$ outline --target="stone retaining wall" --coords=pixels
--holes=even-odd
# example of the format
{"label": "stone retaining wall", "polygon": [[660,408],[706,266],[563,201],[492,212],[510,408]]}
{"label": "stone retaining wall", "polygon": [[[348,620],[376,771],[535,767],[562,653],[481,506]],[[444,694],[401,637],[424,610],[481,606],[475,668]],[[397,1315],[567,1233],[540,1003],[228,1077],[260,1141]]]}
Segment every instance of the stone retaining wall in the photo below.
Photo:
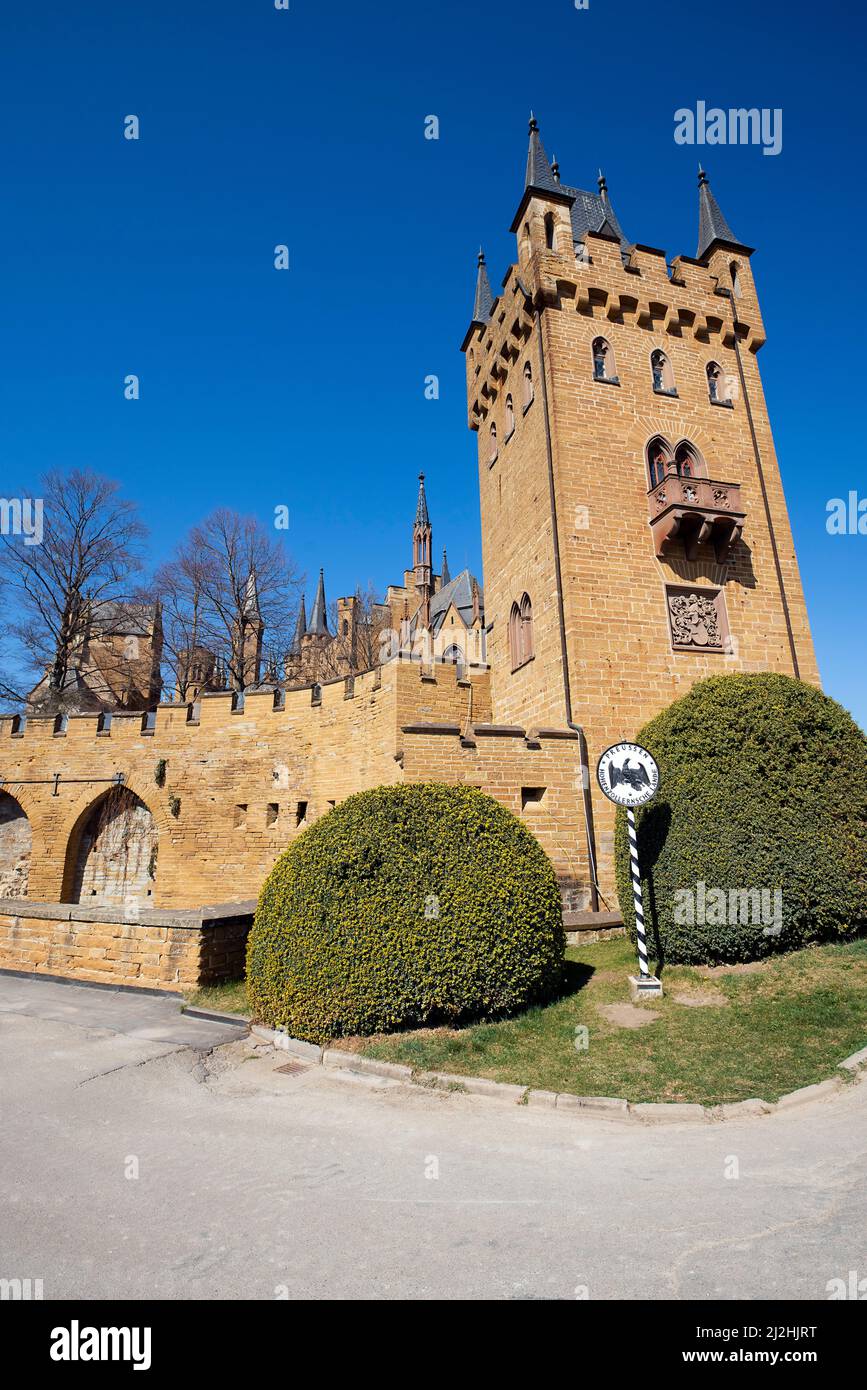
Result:
{"label": "stone retaining wall", "polygon": [[0,905],[0,968],[111,984],[183,991],[243,977],[246,942],[256,904],[251,902],[228,904],[191,911],[141,911],[138,915],[116,909],[36,902],[25,899],[4,899]]}

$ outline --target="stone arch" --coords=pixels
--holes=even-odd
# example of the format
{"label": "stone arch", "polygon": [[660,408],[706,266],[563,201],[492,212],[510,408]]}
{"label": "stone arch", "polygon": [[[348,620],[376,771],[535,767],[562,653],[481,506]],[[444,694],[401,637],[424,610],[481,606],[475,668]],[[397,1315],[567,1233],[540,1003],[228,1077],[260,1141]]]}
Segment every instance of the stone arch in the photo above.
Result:
{"label": "stone arch", "polygon": [[27,897],[33,836],[29,817],[17,798],[4,790],[0,790],[0,898]]}
{"label": "stone arch", "polygon": [[151,904],[156,879],[159,832],[157,822],[146,803],[130,786],[118,785],[110,788],[85,807],[75,822],[67,844],[63,881],[62,901],[101,906],[133,907]]}

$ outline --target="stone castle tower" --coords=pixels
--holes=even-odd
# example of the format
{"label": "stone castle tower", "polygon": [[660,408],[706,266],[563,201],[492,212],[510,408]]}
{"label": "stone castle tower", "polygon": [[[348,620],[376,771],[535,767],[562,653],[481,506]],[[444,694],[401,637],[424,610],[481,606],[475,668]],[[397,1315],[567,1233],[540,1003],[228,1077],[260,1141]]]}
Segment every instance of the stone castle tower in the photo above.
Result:
{"label": "stone castle tower", "polygon": [[733,671],[777,671],[818,684],[819,678],[757,358],[765,336],[751,265],[752,250],[734,235],[700,171],[697,256],[676,256],[669,267],[665,252],[625,237],[600,172],[597,193],[567,186],[546,153],[532,116],[525,184],[512,225],[518,252],[495,298],[481,253],[472,321],[464,339],[470,428],[477,431],[486,612],[493,720],[527,727],[579,725],[586,734],[603,872],[610,855],[612,812],[595,789],[595,763],[607,745],[634,735],[646,720],[706,676]]}

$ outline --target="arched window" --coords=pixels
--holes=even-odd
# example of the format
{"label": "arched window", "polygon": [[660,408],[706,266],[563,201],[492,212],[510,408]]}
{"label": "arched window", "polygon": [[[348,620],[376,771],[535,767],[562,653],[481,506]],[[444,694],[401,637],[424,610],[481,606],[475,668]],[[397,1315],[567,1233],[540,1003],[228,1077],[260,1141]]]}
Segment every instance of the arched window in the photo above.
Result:
{"label": "arched window", "polygon": [[443,661],[446,663],[454,664],[456,668],[456,675],[458,680],[464,679],[465,673],[465,664],[463,652],[457,644],[452,644],[443,652]]}
{"label": "arched window", "polygon": [[732,285],[732,289],[735,297],[741,297],[741,288],[738,263],[734,262],[730,266],[730,273]]}
{"label": "arched window", "polygon": [[512,671],[516,670],[530,660],[534,654],[534,638],[531,600],[525,592],[519,603],[513,603],[510,614],[509,627],[510,652]]}
{"label": "arched window", "polygon": [[509,624],[509,640],[511,667],[514,672],[522,664],[521,651],[521,621],[518,603],[513,603],[510,613]]}
{"label": "arched window", "polygon": [[493,421],[490,426],[490,445],[489,464],[492,465],[497,461],[498,453],[497,432],[496,425]]}
{"label": "arched window", "polygon": [[656,349],[651,355],[651,362],[653,389],[656,393],[674,395],[676,393],[672,368],[667,354],[660,349]]}
{"label": "arched window", "polygon": [[684,477],[700,477],[707,476],[707,472],[702,455],[696,447],[687,439],[677,444],[674,457],[674,468],[678,475]]}
{"label": "arched window", "polygon": [[544,220],[546,249],[553,250],[555,245],[555,219],[553,213],[547,213]]}
{"label": "arched window", "polygon": [[524,662],[528,661],[534,656],[534,642],[532,606],[529,596],[525,593],[522,597],[520,605],[521,633],[522,654]]}
{"label": "arched window", "polygon": [[533,402],[534,398],[534,387],[531,362],[527,361],[524,365],[523,372],[523,408],[525,412]]}
{"label": "arched window", "polygon": [[342,623],[342,632],[343,636],[347,636],[349,633],[349,623],[347,619],[344,619]]}
{"label": "arched window", "polygon": [[648,474],[651,488],[657,487],[663,480],[667,472],[674,467],[674,454],[671,446],[663,436],[655,436],[649,442],[646,448],[646,455]]}
{"label": "arched window", "polygon": [[506,398],[505,408],[506,410],[506,439],[508,440],[514,432],[515,426],[515,420],[513,402],[513,398],[510,393]]}
{"label": "arched window", "polygon": [[708,383],[709,400],[714,403],[722,403],[725,398],[724,393],[725,389],[723,373],[717,362],[712,362],[707,365],[706,371]]}
{"label": "arched window", "polygon": [[600,381],[617,381],[613,352],[608,341],[601,337],[597,337],[592,343],[593,371],[594,379]]}

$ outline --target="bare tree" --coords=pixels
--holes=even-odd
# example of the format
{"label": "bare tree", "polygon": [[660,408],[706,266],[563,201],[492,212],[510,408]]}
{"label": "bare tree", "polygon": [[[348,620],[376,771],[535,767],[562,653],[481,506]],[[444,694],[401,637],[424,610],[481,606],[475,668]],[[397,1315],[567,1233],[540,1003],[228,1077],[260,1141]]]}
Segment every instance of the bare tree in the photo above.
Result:
{"label": "bare tree", "polygon": [[334,639],[320,656],[320,673],[325,678],[370,670],[382,662],[382,639],[391,622],[390,609],[378,597],[373,585],[369,584],[366,590],[357,587],[354,597],[353,613],[348,632],[343,632],[340,625],[338,604],[330,605],[329,616]]}
{"label": "bare tree", "polygon": [[41,478],[40,536],[15,534],[5,525],[0,532],[0,586],[5,614],[0,632],[3,642],[0,694],[24,703],[36,681],[39,705],[58,709],[77,698],[82,658],[88,642],[99,636],[100,672],[92,703],[113,703],[115,693],[142,676],[124,643],[116,640],[120,607],[136,599],[131,577],[142,570],[141,546],[147,531],[139,519],[136,504],[119,496],[118,484],[87,469],[65,474],[53,470]]}
{"label": "bare tree", "polygon": [[158,569],[154,578],[154,592],[161,604],[163,624],[163,665],[165,674],[171,678],[170,688],[179,700],[186,701],[203,685],[215,686],[221,684],[219,654],[209,649],[206,641],[212,634],[204,629],[204,598],[196,558],[186,543],[177,549],[175,558]]}
{"label": "bare tree", "polygon": [[243,691],[256,681],[266,633],[269,647],[285,650],[302,580],[284,547],[256,520],[223,507],[193,528],[171,562],[157,572],[157,590],[166,609],[166,649],[180,695],[193,680],[192,664],[199,665],[201,655],[208,652],[225,662],[226,678],[231,690]]}

